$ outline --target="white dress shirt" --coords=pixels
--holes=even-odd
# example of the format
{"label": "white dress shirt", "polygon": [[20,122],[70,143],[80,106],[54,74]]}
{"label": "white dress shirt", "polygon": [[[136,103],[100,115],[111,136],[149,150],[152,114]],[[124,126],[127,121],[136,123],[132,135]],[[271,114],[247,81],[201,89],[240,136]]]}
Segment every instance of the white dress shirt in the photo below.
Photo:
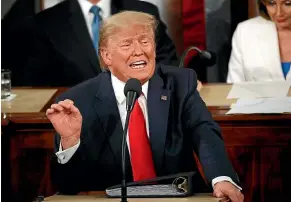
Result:
{"label": "white dress shirt", "polygon": [[[113,88],[116,98],[119,112],[123,128],[124,128],[127,113],[126,110],[126,98],[123,92],[124,87],[125,83],[116,78],[114,75],[111,75],[111,79]],[[74,154],[78,148],[80,144],[80,140],[76,145],[63,151],[60,143],[59,150],[56,154],[58,158],[59,163],[63,164],[67,163]],[[149,136],[149,126],[147,108],[147,103],[146,99],[148,92],[148,82],[146,82],[142,87],[142,91],[144,95],[144,96],[139,96],[138,101],[145,117],[147,133]],[[212,186],[213,186],[217,183],[222,181],[226,181],[230,182],[236,186],[237,188],[241,190],[241,188],[233,182],[231,178],[226,176],[221,176],[214,178],[212,181]],[[127,143],[129,149],[130,147],[128,138],[128,134],[127,136]],[[130,148],[129,150],[129,155],[130,153]]]}
{"label": "white dress shirt", "polygon": [[[95,4],[93,4],[87,0],[78,0],[79,3],[85,19],[91,38],[93,38],[92,29],[92,21],[93,23],[94,14],[90,12],[91,7]],[[111,14],[111,0],[101,0],[95,5],[97,6],[101,9],[99,15],[100,15],[102,19],[104,19],[108,18]]]}

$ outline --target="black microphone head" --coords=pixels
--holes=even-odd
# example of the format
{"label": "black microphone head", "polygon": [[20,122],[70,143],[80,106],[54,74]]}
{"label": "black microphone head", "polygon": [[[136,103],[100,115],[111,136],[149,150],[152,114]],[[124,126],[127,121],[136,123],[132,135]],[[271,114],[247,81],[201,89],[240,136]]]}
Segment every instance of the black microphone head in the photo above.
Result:
{"label": "black microphone head", "polygon": [[200,52],[200,56],[206,59],[211,59],[212,56],[210,52],[204,50]]}
{"label": "black microphone head", "polygon": [[215,53],[208,51],[204,50],[200,52],[199,55],[201,59],[205,62],[207,66],[211,66],[215,64],[216,62],[216,57]]}
{"label": "black microphone head", "polygon": [[142,91],[142,89],[141,84],[139,80],[134,78],[130,78],[126,83],[125,87],[124,88],[124,93],[126,97],[129,91],[130,93],[130,91],[133,92],[137,93],[137,97],[139,97],[141,95]]}

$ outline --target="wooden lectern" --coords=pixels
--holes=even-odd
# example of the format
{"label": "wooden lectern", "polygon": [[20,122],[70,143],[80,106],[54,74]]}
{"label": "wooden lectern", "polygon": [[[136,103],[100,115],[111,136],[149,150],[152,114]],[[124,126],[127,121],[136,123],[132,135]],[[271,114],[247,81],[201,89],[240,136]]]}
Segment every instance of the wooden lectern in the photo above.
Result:
{"label": "wooden lectern", "polygon": [[[171,198],[128,198],[128,202],[180,202],[178,201],[185,202],[225,202],[228,200],[226,199],[221,199],[213,197],[212,194],[208,193],[210,194],[195,194],[197,195],[191,197]],[[120,198],[108,198],[103,195],[98,194],[95,194],[91,195],[80,195],[74,196],[56,195],[49,197],[45,198],[44,202],[120,202]]]}

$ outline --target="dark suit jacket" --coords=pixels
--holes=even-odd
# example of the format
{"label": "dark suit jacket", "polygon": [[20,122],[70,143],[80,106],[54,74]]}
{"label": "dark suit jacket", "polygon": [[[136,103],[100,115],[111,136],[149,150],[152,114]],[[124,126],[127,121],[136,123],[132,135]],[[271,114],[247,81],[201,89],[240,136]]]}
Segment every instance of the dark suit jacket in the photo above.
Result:
{"label": "dark suit jacket", "polygon": [[[95,50],[80,6],[77,0],[67,0],[63,2],[36,15],[36,16],[26,20],[26,24],[30,24],[28,41],[32,45],[25,44],[27,50],[19,52],[20,58],[20,62],[16,61],[14,69],[14,80],[13,85],[46,86],[72,86],[94,77],[98,75],[101,71],[96,51]],[[175,48],[171,40],[166,33],[166,27],[160,20],[156,38],[157,46],[157,63],[169,64],[173,60],[177,60],[176,55]],[[159,20],[160,19],[157,7],[152,4],[146,2],[135,0],[112,0],[111,13],[114,14],[123,10],[133,10],[145,12],[153,15]],[[8,61],[13,64],[14,61]]]}
{"label": "dark suit jacket", "polygon": [[[193,150],[197,152],[204,169],[207,180],[211,183],[212,179],[219,176],[230,176],[234,182],[238,183],[237,177],[227,156],[219,127],[213,120],[205,105],[196,89],[197,82],[195,72],[189,69],[180,69],[168,66],[162,66],[157,68],[156,72],[149,82],[147,101],[150,136],[150,141],[156,173],[160,176],[182,172],[194,171],[197,169],[193,156]],[[111,73],[101,73],[97,77],[87,81],[71,89],[60,96],[57,100],[71,99],[79,109],[83,117],[83,121],[80,146],[68,163],[64,164],[59,164],[55,156],[52,161],[52,178],[59,191],[66,193],[74,193],[87,190],[101,190],[113,185],[120,184],[121,180],[121,159],[122,127],[116,99],[111,82]],[[59,150],[60,137],[56,134],[55,143],[56,152]],[[132,180],[129,160],[127,160],[128,181]],[[160,96],[167,96],[166,100]],[[199,183],[195,179],[193,184]]]}

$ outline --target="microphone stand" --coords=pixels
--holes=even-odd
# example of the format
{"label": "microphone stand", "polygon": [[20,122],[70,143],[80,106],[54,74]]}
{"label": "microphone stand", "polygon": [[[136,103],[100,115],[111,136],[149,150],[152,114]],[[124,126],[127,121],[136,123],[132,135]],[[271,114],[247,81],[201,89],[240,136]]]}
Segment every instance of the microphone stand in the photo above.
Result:
{"label": "microphone stand", "polygon": [[189,47],[189,48],[185,50],[181,56],[180,63],[179,64],[179,68],[183,68],[181,67],[185,64],[184,63],[185,58],[191,50],[195,50],[199,52],[197,53],[200,53],[202,51],[196,47],[192,46]]}
{"label": "microphone stand", "polygon": [[126,171],[125,173],[126,168],[125,164],[126,158],[125,159],[126,151],[126,140],[128,128],[130,115],[137,98],[137,93],[135,92],[131,92],[127,94],[127,99],[128,99],[134,102],[130,103],[127,103],[127,105],[126,109],[127,113],[124,130],[123,132],[122,143],[122,178],[121,197],[121,202],[127,202],[127,194],[126,175]]}
{"label": "microphone stand", "polygon": [[201,50],[198,48],[194,46],[191,46],[185,50],[182,54],[180,58],[179,68],[182,68],[184,64],[184,61],[186,57],[191,50],[196,50],[198,52],[199,56],[199,57],[208,59],[208,60],[212,57],[214,57],[207,51]]}
{"label": "microphone stand", "polygon": [[127,192],[126,177],[125,168],[126,170],[125,164],[126,146],[126,141],[127,133],[128,129],[129,121],[131,110],[127,110],[127,114],[125,124],[123,135],[122,144],[122,179],[121,196],[121,202],[127,202]]}

